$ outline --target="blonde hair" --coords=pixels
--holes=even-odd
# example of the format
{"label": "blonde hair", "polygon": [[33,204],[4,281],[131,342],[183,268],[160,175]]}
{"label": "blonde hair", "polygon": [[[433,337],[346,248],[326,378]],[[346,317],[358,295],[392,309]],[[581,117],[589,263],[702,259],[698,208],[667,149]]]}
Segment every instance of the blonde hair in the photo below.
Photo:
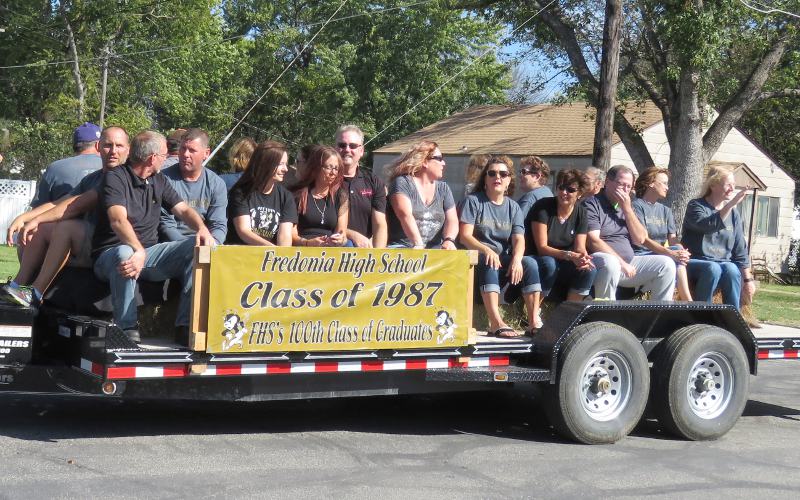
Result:
{"label": "blonde hair", "polygon": [[229,163],[234,170],[234,172],[242,172],[246,170],[250,159],[254,152],[257,145],[253,139],[249,137],[243,137],[236,140],[231,147],[228,153],[228,159]]}
{"label": "blonde hair", "polygon": [[705,180],[703,184],[701,197],[706,197],[710,195],[712,186],[723,183],[728,176],[733,174],[734,171],[731,167],[723,165],[717,165],[710,167]]}
{"label": "blonde hair", "polygon": [[390,180],[392,180],[400,176],[406,175],[410,175],[414,176],[422,170],[423,163],[430,158],[432,154],[438,147],[437,143],[428,140],[424,140],[415,144],[398,159],[386,167],[386,172]]}

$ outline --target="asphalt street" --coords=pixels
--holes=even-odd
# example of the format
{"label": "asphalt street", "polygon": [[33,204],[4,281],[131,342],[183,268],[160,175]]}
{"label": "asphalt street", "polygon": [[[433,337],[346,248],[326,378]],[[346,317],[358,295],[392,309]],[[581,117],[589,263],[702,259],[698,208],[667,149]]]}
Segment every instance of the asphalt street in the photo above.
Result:
{"label": "asphalt street", "polygon": [[136,402],[85,397],[0,394],[0,498],[284,498],[288,497],[383,498],[623,498],[628,497],[795,498],[800,482],[800,361],[773,361],[761,363],[759,376],[752,378],[751,397],[742,418],[730,433],[716,442],[686,442],[662,433],[655,421],[645,419],[630,437],[610,446],[577,445],[555,436],[545,421],[535,390],[499,393],[258,403]]}

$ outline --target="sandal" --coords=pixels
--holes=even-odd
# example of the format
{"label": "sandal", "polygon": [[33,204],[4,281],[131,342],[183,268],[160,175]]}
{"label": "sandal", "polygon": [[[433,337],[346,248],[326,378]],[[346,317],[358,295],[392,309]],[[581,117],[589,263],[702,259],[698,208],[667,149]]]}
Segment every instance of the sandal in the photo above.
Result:
{"label": "sandal", "polygon": [[515,330],[507,326],[505,326],[497,329],[490,333],[491,336],[501,338],[517,338],[523,336],[523,333]]}
{"label": "sandal", "polygon": [[537,334],[540,328],[534,327],[530,327],[526,329],[525,328],[524,334],[525,336],[532,337]]}

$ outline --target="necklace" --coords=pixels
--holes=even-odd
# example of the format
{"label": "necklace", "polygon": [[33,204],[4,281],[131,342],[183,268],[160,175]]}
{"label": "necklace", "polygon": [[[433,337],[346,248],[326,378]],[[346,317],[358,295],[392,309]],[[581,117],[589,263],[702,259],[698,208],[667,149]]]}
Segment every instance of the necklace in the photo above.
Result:
{"label": "necklace", "polygon": [[327,208],[327,203],[325,198],[323,198],[323,207],[320,209],[319,205],[318,205],[316,197],[312,194],[312,200],[317,209],[321,214],[321,220],[320,224],[324,225],[325,223],[325,215]]}

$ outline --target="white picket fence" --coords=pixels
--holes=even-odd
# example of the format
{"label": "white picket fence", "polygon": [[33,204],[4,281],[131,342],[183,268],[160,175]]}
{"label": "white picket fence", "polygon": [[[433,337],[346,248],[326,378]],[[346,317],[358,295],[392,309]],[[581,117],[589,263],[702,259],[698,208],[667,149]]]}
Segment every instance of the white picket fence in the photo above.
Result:
{"label": "white picket fence", "polygon": [[34,197],[37,183],[34,181],[25,181],[0,179],[0,238],[4,244],[7,230],[14,218],[28,209],[30,202]]}

